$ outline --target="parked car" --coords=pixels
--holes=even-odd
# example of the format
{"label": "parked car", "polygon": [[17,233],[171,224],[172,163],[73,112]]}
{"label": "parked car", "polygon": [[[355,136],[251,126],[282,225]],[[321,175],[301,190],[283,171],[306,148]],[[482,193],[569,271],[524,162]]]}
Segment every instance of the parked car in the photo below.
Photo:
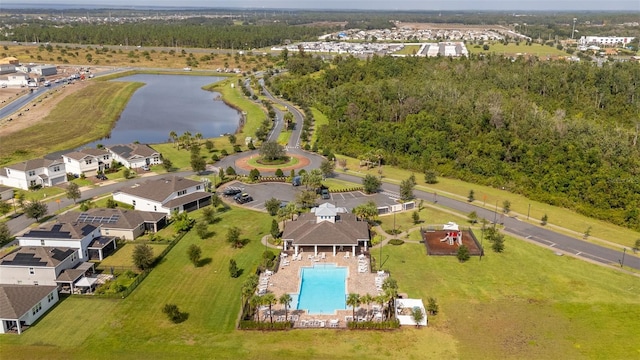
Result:
{"label": "parked car", "polygon": [[228,187],[223,191],[223,195],[226,196],[233,196],[242,193],[242,189],[234,187]]}
{"label": "parked car", "polygon": [[150,167],[148,165],[144,165],[143,167],[142,165],[142,170],[146,171],[150,171]]}
{"label": "parked car", "polygon": [[321,195],[322,199],[329,199],[331,198],[329,193],[328,189],[322,189],[321,191]]}
{"label": "parked car", "polygon": [[247,203],[253,201],[253,199],[249,194],[245,193],[241,193],[234,196],[234,199],[237,203],[242,204]]}
{"label": "parked car", "polygon": [[109,179],[105,176],[107,175],[102,174],[98,174],[96,177],[97,179],[102,180],[107,180]]}

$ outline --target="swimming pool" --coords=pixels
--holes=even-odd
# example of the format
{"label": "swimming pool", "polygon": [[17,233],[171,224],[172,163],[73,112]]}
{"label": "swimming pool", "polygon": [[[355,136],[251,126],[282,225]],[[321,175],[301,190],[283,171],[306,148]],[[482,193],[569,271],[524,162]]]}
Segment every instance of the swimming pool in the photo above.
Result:
{"label": "swimming pool", "polygon": [[301,268],[301,282],[296,309],[307,310],[309,314],[334,314],[336,310],[342,310],[346,309],[346,287],[347,267],[338,267],[336,264],[315,264],[314,267],[305,267]]}

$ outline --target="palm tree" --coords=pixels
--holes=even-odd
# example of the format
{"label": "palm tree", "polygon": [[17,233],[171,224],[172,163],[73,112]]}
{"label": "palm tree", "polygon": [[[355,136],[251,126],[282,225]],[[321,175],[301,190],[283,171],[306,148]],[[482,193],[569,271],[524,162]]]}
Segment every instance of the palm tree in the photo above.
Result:
{"label": "palm tree", "polygon": [[202,133],[198,132],[199,133],[196,133],[194,137],[195,137],[195,138],[198,142],[198,144],[201,142],[199,141],[203,139],[203,137]]}
{"label": "palm tree", "polygon": [[353,320],[356,321],[355,312],[355,308],[359,306],[360,304],[360,295],[356,293],[349,293],[347,297],[346,303],[347,305],[352,307],[353,315]]}
{"label": "palm tree", "polygon": [[390,277],[387,277],[382,284],[382,288],[387,301],[388,301],[389,313],[391,314],[395,314],[395,310],[392,313],[394,302],[398,295],[398,288],[396,280]]}
{"label": "palm tree", "polygon": [[252,296],[249,302],[252,309],[253,310],[258,322],[260,322],[258,307],[263,304],[263,300],[262,296],[258,295],[253,295],[255,296]]}
{"label": "palm tree", "polygon": [[280,304],[284,305],[285,309],[285,321],[288,321],[288,308],[292,301],[292,297],[287,293],[285,293],[280,296],[279,301]]}
{"label": "palm tree", "polygon": [[273,293],[268,293],[263,296],[263,303],[269,306],[269,310],[270,322],[273,323],[273,318],[272,305],[276,303],[277,303],[277,299]]}
{"label": "palm tree", "polygon": [[370,311],[370,305],[372,301],[373,303],[373,296],[368,293],[366,293],[366,294],[360,297],[360,299],[361,303],[367,305],[367,315],[364,317],[367,318]]}
{"label": "palm tree", "polygon": [[175,147],[176,145],[176,141],[178,140],[178,136],[176,132],[172,130],[171,132],[170,130],[169,136],[172,141],[174,145]]}
{"label": "palm tree", "polygon": [[375,295],[374,301],[378,304],[379,304],[381,309],[383,312],[384,314],[384,305],[387,301],[386,297],[384,294],[380,294],[376,296]]}

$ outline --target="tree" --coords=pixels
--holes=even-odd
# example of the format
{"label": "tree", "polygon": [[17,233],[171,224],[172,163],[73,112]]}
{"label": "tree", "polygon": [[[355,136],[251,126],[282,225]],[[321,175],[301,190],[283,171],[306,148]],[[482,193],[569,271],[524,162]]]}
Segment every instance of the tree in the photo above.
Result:
{"label": "tree", "polygon": [[372,194],[378,192],[379,189],[381,185],[381,181],[376,177],[373,175],[367,174],[363,179],[362,183],[364,188],[364,192],[368,194]]}
{"label": "tree", "polygon": [[359,306],[360,304],[360,298],[359,294],[355,293],[349,293],[347,297],[346,304],[348,306],[352,307],[352,311],[353,315],[352,316],[354,321],[357,321],[355,314],[355,308]]}
{"label": "tree", "polygon": [[634,244],[633,249],[634,253],[640,251],[640,238],[636,240]]}
{"label": "tree", "polygon": [[265,304],[269,306],[269,310],[270,322],[273,323],[273,315],[272,306],[277,303],[277,299],[273,293],[267,293],[262,297],[263,299],[264,304]]}
{"label": "tree", "polygon": [[178,138],[178,136],[176,132],[172,130],[169,134],[169,138],[170,138],[174,145],[175,146],[176,146]]}
{"label": "tree", "polygon": [[228,176],[234,176],[236,175],[236,171],[235,170],[232,166],[228,166],[226,170],[225,171]]}
{"label": "tree", "polygon": [[212,141],[208,139],[208,140],[205,141],[205,148],[210,152],[212,152],[214,148],[214,144],[213,141]]}
{"label": "tree", "polygon": [[46,204],[38,200],[34,200],[24,205],[24,209],[25,215],[29,218],[35,219],[38,223],[40,218],[44,216],[47,213],[48,209]]}
{"label": "tree", "polygon": [[470,256],[469,250],[468,250],[467,246],[463,244],[459,247],[456,255],[457,259],[461,262],[465,262],[465,261],[469,260]]}
{"label": "tree", "polygon": [[194,244],[192,244],[188,247],[187,252],[189,259],[195,267],[198,267],[199,265],[200,260],[202,251],[200,247]]}
{"label": "tree", "polygon": [[414,223],[414,224],[418,224],[420,221],[420,216],[418,211],[417,210],[412,213],[412,219]]}
{"label": "tree", "polygon": [[591,235],[591,231],[592,227],[590,225],[585,231],[583,235],[583,239],[587,240],[590,235]]}
{"label": "tree", "polygon": [[235,145],[236,143],[237,138],[236,137],[234,134],[230,134],[228,137],[229,141],[231,145]]}
{"label": "tree", "polygon": [[237,264],[235,260],[234,259],[230,259],[229,262],[229,273],[232,278],[236,278],[240,276],[240,270],[237,266]]}
{"label": "tree", "polygon": [[366,293],[366,294],[360,297],[360,302],[365,305],[367,306],[367,315],[370,311],[370,305],[374,300],[374,298],[368,293]]}
{"label": "tree", "polygon": [[543,225],[543,226],[547,224],[548,219],[548,215],[546,214],[544,214],[541,219],[541,225]]}
{"label": "tree", "polygon": [[283,228],[284,226],[284,221],[287,219],[291,218],[292,221],[294,216],[298,211],[294,202],[291,202],[286,204],[286,206],[282,207],[278,210],[278,218],[283,221]]}
{"label": "tree", "polygon": [[284,306],[285,310],[285,321],[288,321],[288,308],[292,301],[292,297],[287,293],[283,293],[278,300],[280,304]]}
{"label": "tree", "polygon": [[261,295],[254,295],[249,299],[249,304],[254,313],[256,317],[258,322],[260,322],[259,313],[258,308],[264,303]]}
{"label": "tree", "polygon": [[352,212],[359,218],[368,222],[372,221],[377,217],[378,213],[376,202],[370,201],[359,205],[353,208]]}
{"label": "tree", "polygon": [[67,188],[66,195],[67,198],[73,200],[74,204],[75,204],[77,200],[81,198],[81,193],[79,185],[75,183],[71,182],[68,186]]}
{"label": "tree", "polygon": [[173,168],[173,164],[171,160],[167,158],[164,158],[162,164],[163,168],[167,171],[171,171]]}
{"label": "tree", "polygon": [[508,214],[510,211],[511,206],[511,202],[508,200],[504,200],[502,205],[503,211],[503,213]]}
{"label": "tree", "polygon": [[146,270],[150,268],[154,261],[154,257],[152,248],[146,244],[139,244],[135,246],[133,251],[132,258],[134,264],[138,269],[142,270]]}
{"label": "tree", "polygon": [[413,181],[409,178],[409,179],[402,180],[400,184],[400,197],[402,201],[407,201],[413,198],[414,197],[413,190],[415,186],[415,182]]}
{"label": "tree", "polygon": [[296,195],[296,203],[300,205],[300,207],[305,208],[310,208],[316,205],[317,193],[313,190],[306,190],[304,191],[298,192]]}
{"label": "tree", "polygon": [[322,185],[323,175],[320,169],[312,169],[311,171],[303,173],[302,178],[302,182],[307,188],[308,189],[316,189],[318,188]]}
{"label": "tree", "polygon": [[280,230],[278,222],[276,219],[272,219],[271,230],[270,232],[273,238],[276,239],[280,237]]}
{"label": "tree", "polygon": [[487,44],[485,44],[484,43],[483,48],[484,51],[488,51],[490,48],[491,47]]}
{"label": "tree", "polygon": [[258,180],[259,177],[260,179],[260,173],[258,169],[254,168],[250,170],[249,174],[249,178],[254,181]]}
{"label": "tree", "polygon": [[411,315],[415,323],[417,328],[421,327],[420,326],[420,322],[424,319],[424,315],[426,315],[423,313],[421,308],[417,306],[416,306],[412,308]]}
{"label": "tree", "polygon": [[473,202],[475,199],[475,192],[472,188],[469,192],[468,198],[468,202]]}
{"label": "tree", "polygon": [[321,161],[320,168],[320,169],[324,177],[331,177],[333,174],[335,167],[335,163],[336,162],[325,159]]}
{"label": "tree", "polygon": [[426,309],[431,315],[435,315],[438,313],[439,307],[435,298],[431,297],[429,297],[428,300],[427,308]]}
{"label": "tree", "polygon": [[477,223],[478,216],[476,212],[477,211],[471,211],[467,216],[470,222],[470,223],[474,224]]}
{"label": "tree", "polygon": [[4,222],[0,222],[0,247],[5,245],[13,241],[13,238],[7,224]]}
{"label": "tree", "polygon": [[4,215],[5,214],[9,213],[11,210],[11,205],[6,201],[0,201],[0,214]]}
{"label": "tree", "polygon": [[275,170],[275,176],[280,177],[284,177],[284,175],[283,171],[279,168]]}
{"label": "tree", "polygon": [[114,199],[110,198],[108,200],[107,198],[106,206],[107,208],[114,209],[118,207],[118,204]]}
{"label": "tree", "polygon": [[503,235],[499,233],[496,235],[498,235],[493,242],[491,248],[492,246],[492,250],[497,253],[500,253],[504,251],[504,235]]}
{"label": "tree", "polygon": [[201,156],[197,155],[191,157],[191,166],[194,172],[199,173],[203,172],[206,168],[206,162]]}
{"label": "tree", "polygon": [[212,201],[212,206],[208,206],[203,208],[202,211],[203,220],[205,220],[208,224],[212,224],[215,223],[216,219],[216,211],[213,205],[213,199]]}
{"label": "tree", "polygon": [[174,323],[179,323],[185,320],[187,315],[184,313],[180,312],[180,311],[177,305],[169,303],[168,303],[163,306],[162,312],[170,319],[168,320],[172,321]]}
{"label": "tree", "polygon": [[194,226],[195,220],[189,216],[187,212],[184,211],[181,213],[174,212],[172,215],[174,229],[179,232],[186,232],[190,230]]}
{"label": "tree", "polygon": [[125,167],[123,171],[123,176],[125,179],[129,179],[133,177],[134,175],[130,169]]}
{"label": "tree", "polygon": [[428,184],[435,184],[438,182],[437,179],[437,173],[433,170],[425,170],[425,182]]}
{"label": "tree", "polygon": [[240,237],[241,233],[241,229],[235,226],[233,226],[228,230],[227,235],[227,242],[228,242],[235,248],[239,248],[243,245],[242,241]]}
{"label": "tree", "polygon": [[211,197],[211,205],[214,210],[222,204],[222,200],[219,196],[218,194],[214,193]]}
{"label": "tree", "polygon": [[282,159],[286,157],[286,153],[283,146],[274,141],[268,141],[263,143],[259,151],[261,157],[266,160],[271,161]]}
{"label": "tree", "polygon": [[347,167],[347,160],[343,158],[339,159],[338,160],[338,165],[343,169],[341,170],[346,171]]}
{"label": "tree", "polygon": [[196,223],[195,228],[198,237],[203,240],[209,237],[209,235],[208,226],[206,221],[200,221]]}

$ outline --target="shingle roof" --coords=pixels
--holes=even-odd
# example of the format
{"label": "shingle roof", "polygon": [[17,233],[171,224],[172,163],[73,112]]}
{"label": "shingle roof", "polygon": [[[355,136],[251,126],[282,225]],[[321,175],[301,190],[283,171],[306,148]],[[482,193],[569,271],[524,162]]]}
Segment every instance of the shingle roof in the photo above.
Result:
{"label": "shingle roof", "polygon": [[144,157],[148,157],[159,153],[150,147],[144,144],[121,144],[117,145],[113,145],[108,147],[109,150],[114,153],[125,159],[129,159],[133,158],[137,156]]}
{"label": "shingle roof", "polygon": [[31,230],[21,236],[23,238],[48,238],[76,240],[80,240],[95,230],[98,227],[90,224],[70,222],[62,222],[60,221],[55,223],[41,226],[36,229]]}
{"label": "shingle roof", "polygon": [[173,193],[181,190],[185,190],[196,185],[201,184],[201,182],[196,181],[176,176],[169,176],[158,179],[146,181],[145,183],[129,188],[122,189],[121,192],[127,194],[159,202],[163,202]]}
{"label": "shingle roof", "polygon": [[34,170],[45,167],[48,167],[52,165],[62,163],[62,161],[58,160],[52,160],[41,158],[33,159],[29,160],[19,163],[7,166],[7,168],[16,170],[21,171],[25,171]]}
{"label": "shingle roof", "polygon": [[0,260],[0,265],[5,266],[19,266],[42,267],[54,267],[77,251],[76,249],[64,248],[44,247],[38,246],[36,247],[23,247],[7,255]]}
{"label": "shingle roof", "polygon": [[137,228],[145,222],[156,222],[167,216],[165,213],[140,211],[124,209],[94,208],[82,213],[74,211],[70,211],[58,217],[59,222],[78,223],[88,223],[105,228],[114,229],[124,229],[131,230]]}
{"label": "shingle roof", "polygon": [[50,293],[58,288],[55,286],[42,286],[20,285],[0,285],[0,319],[18,319],[26,313],[42,300]]}
{"label": "shingle roof", "polygon": [[366,221],[358,221],[354,214],[347,213],[339,215],[335,223],[324,221],[317,223],[315,215],[307,213],[300,215],[297,220],[286,223],[282,238],[285,239],[292,239],[294,245],[358,245],[358,240],[369,239],[369,230]]}
{"label": "shingle roof", "polygon": [[202,192],[195,192],[171,200],[163,204],[163,207],[171,209],[172,208],[181,206],[191,202],[206,198],[211,197],[212,193]]}

